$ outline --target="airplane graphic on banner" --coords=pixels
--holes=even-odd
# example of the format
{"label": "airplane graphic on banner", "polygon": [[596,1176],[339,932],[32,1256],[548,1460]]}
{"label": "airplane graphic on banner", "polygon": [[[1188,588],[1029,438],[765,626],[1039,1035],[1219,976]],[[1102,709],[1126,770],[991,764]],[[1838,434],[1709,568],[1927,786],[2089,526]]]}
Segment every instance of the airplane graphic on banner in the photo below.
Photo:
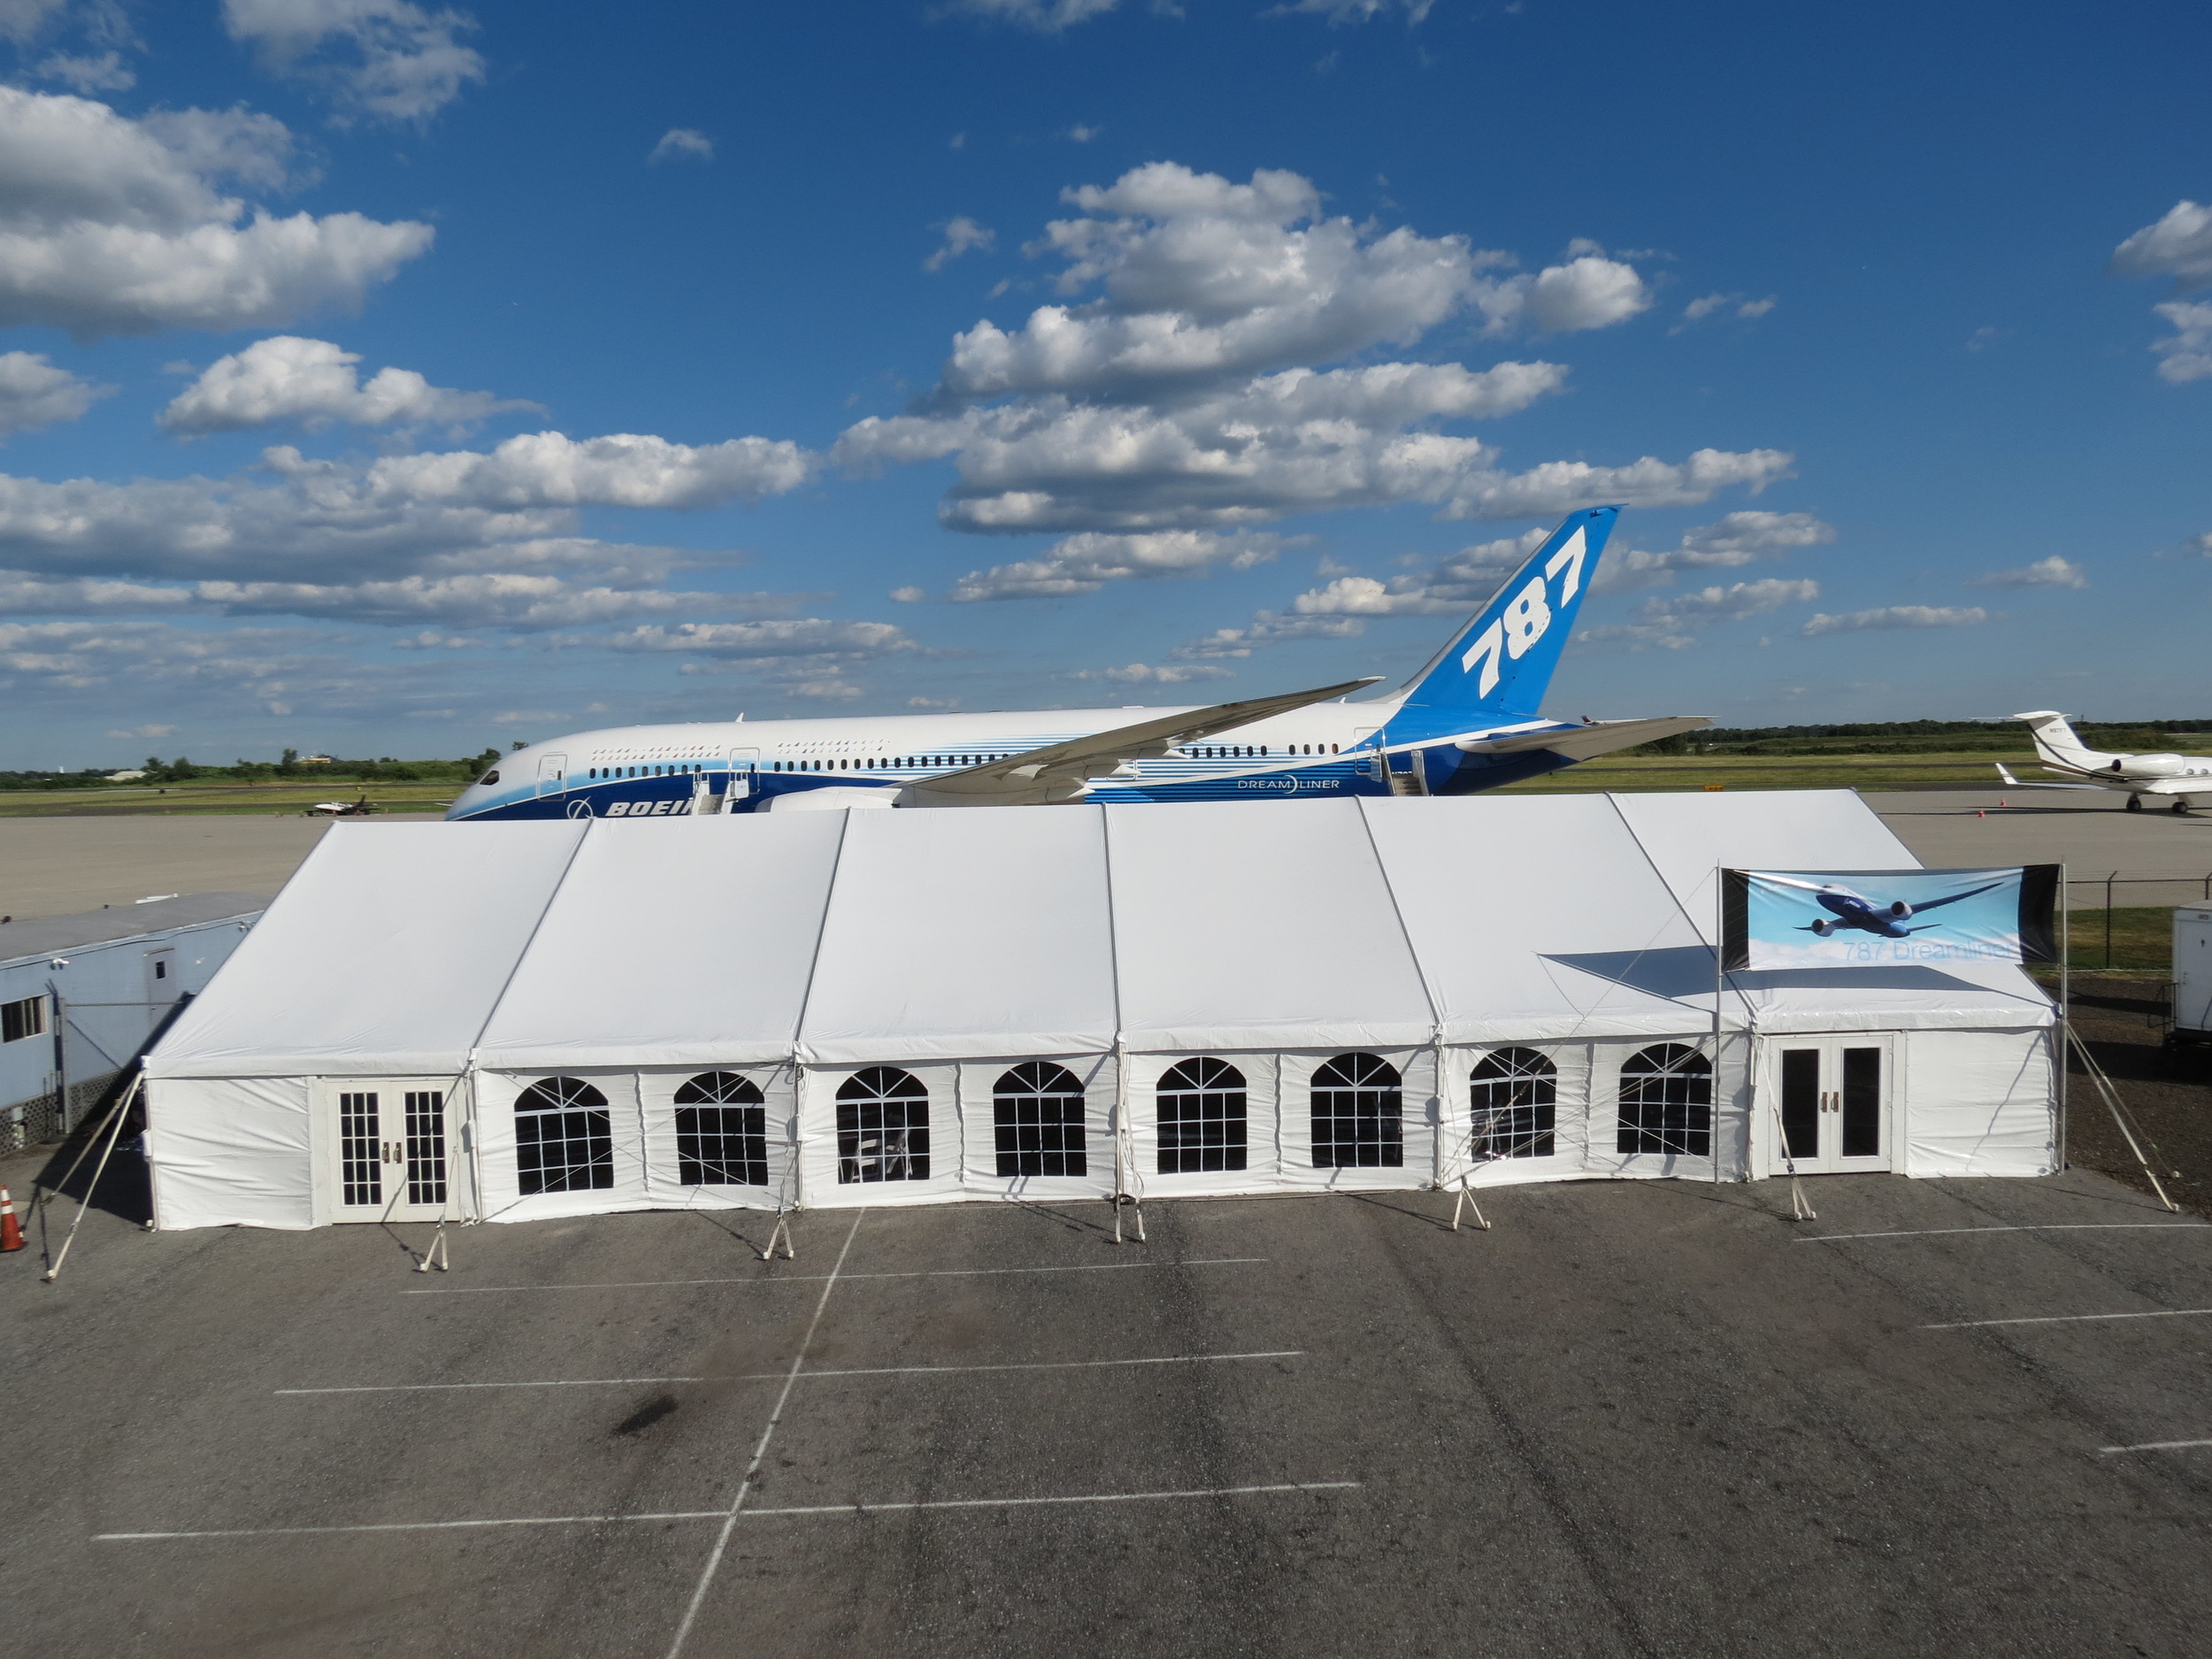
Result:
{"label": "airplane graphic on banner", "polygon": [[[1728,971],[1934,964],[1948,961],[2049,962],[2056,960],[2055,921],[2060,865],[1952,871],[1821,872],[1723,871],[1723,967]],[[1918,920],[1932,911],[1944,912],[1935,920]]]}

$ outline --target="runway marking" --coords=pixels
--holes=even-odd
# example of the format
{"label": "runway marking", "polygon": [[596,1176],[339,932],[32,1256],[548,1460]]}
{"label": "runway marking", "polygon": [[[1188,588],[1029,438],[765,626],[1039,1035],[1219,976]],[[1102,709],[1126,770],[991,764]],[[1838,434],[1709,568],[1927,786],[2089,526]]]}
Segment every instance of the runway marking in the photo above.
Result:
{"label": "runway marking", "polygon": [[1361,1488],[1363,1482],[1350,1481],[1280,1483],[1225,1487],[1056,1496],[979,1499],[790,1507],[749,1510],[753,1518],[835,1515],[853,1517],[907,1511],[1056,1505],[1098,1504],[1133,1502],[1211,1498],[1298,1492],[1340,1491]]}
{"label": "runway marking", "polygon": [[[1044,1371],[1217,1363],[1304,1356],[1304,1350],[1278,1350],[1256,1352],[1139,1357],[1075,1362],[1044,1362],[811,1370],[796,1372],[797,1379],[953,1373]],[[420,1392],[672,1385],[739,1381],[776,1381],[787,1374],[778,1372],[714,1376],[702,1375],[407,1385],[344,1386],[273,1390],[277,1397]]]}
{"label": "runway marking", "polygon": [[2106,1447],[2100,1448],[2102,1453],[2112,1454],[2212,1448],[2212,1439],[2197,1439]]}
{"label": "runway marking", "polygon": [[2179,1231],[2193,1230],[2212,1231],[2212,1224],[2203,1223],[2144,1223],[2073,1224],[2047,1224],[1964,1227],[1823,1235],[1800,1235],[1796,1242],[1818,1242],[1904,1237],[2072,1230],[2122,1230],[2131,1229]]}
{"label": "runway marking", "polygon": [[[611,1525],[646,1522],[730,1520],[733,1511],[720,1509],[515,1517],[242,1529],[111,1532],[95,1535],[95,1541],[165,1541],[410,1532],[488,1528]],[[1100,1504],[1360,1489],[1363,1482],[1348,1481],[1291,1482],[1222,1487],[1050,1496],[801,1506],[743,1510],[743,1519],[833,1516],[858,1517],[919,1510]]]}
{"label": "runway marking", "polygon": [[804,1359],[867,1210],[860,1209],[826,1281],[782,1389],[742,1477],[739,1487],[672,1641],[668,1659],[679,1659],[726,1551],[727,1545],[799,1378]]}
{"label": "runway marking", "polygon": [[1959,1329],[1978,1327],[2184,1317],[2212,1316],[2212,1309],[2186,1309],[2092,1314],[2000,1318],[1927,1325],[1919,1327],[1927,1330]]}
{"label": "runway marking", "polygon": [[[407,1289],[399,1294],[410,1295],[435,1295],[616,1288],[691,1287],[709,1286],[818,1283],[839,1275],[790,1275],[646,1281],[586,1282],[535,1286],[450,1286]],[[901,1279],[939,1277],[961,1277],[1108,1271],[1160,1270],[1181,1267],[1263,1263],[1270,1258],[1208,1258],[1172,1262],[1141,1262],[964,1270],[946,1270],[843,1274],[843,1281]]]}

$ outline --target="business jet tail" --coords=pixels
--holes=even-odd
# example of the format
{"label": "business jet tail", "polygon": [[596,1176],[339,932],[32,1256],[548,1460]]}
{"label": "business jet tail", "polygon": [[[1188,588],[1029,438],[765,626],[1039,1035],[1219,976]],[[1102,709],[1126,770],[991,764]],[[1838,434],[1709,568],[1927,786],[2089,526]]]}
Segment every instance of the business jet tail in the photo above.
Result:
{"label": "business jet tail", "polygon": [[2057,711],[2045,710],[2019,714],[2011,718],[2027,724],[2039,757],[2046,765],[2061,770],[2077,772],[2093,769],[2114,759],[2112,756],[2088,749],[2075,733],[2066,718]]}

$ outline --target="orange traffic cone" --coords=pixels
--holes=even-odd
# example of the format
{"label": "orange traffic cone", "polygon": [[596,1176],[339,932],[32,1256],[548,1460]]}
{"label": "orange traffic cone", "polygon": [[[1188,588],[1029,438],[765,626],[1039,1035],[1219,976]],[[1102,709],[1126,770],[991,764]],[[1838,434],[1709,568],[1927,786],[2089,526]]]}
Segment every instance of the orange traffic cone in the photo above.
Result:
{"label": "orange traffic cone", "polygon": [[1985,810],[1978,810],[1977,816],[1978,819],[1985,819]]}
{"label": "orange traffic cone", "polygon": [[25,1248],[25,1241],[7,1189],[0,1187],[0,1253],[18,1251]]}

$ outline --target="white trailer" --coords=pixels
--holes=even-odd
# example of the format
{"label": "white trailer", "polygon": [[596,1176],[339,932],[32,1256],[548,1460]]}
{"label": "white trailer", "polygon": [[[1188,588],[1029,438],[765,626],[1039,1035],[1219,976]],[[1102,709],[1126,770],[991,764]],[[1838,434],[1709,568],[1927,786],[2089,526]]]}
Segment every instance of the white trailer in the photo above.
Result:
{"label": "white trailer", "polygon": [[2212,1043],[2212,907],[2177,907],[2173,916],[2172,969],[2172,1025],[2169,1041],[2175,1043]]}

